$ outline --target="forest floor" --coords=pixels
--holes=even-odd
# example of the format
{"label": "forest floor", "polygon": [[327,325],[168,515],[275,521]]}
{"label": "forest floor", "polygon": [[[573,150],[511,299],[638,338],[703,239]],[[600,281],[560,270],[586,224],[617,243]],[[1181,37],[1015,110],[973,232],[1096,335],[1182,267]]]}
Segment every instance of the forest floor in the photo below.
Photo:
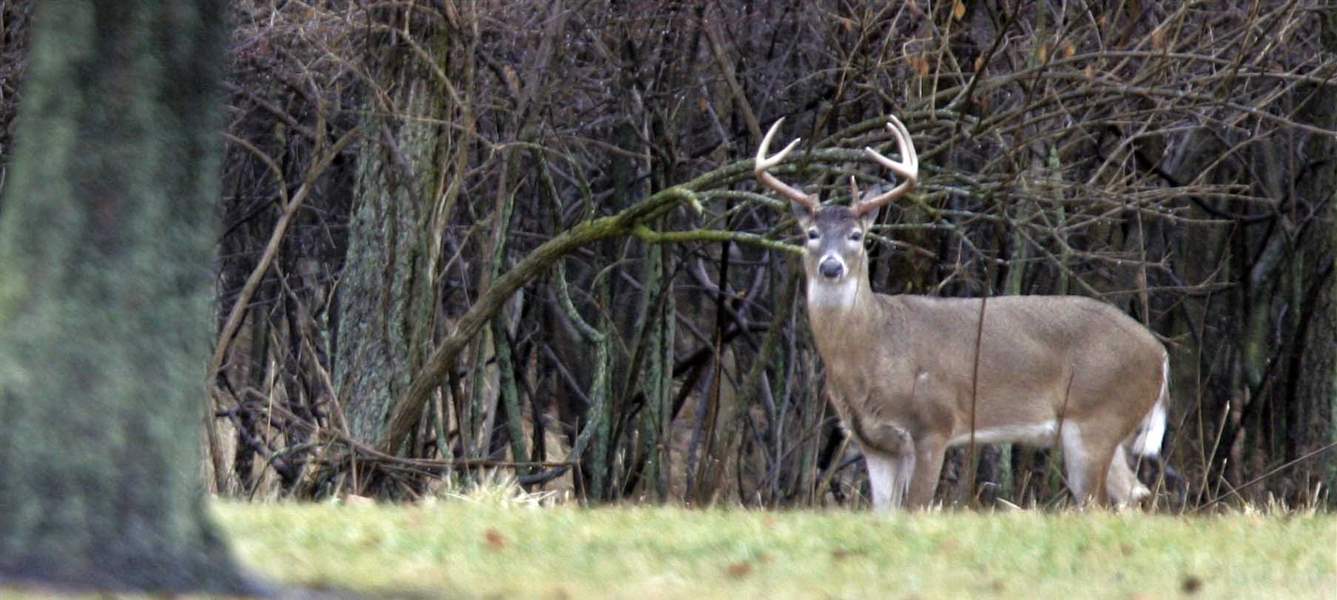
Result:
{"label": "forest floor", "polygon": [[1337,514],[1255,512],[1195,517],[1099,512],[979,512],[957,511],[885,515],[846,511],[768,511],[637,506],[586,509],[573,506],[546,507],[494,498],[465,498],[402,506],[217,502],[214,509],[243,563],[277,583],[384,597],[511,598],[962,598],[969,597],[1084,598],[1337,598]]}

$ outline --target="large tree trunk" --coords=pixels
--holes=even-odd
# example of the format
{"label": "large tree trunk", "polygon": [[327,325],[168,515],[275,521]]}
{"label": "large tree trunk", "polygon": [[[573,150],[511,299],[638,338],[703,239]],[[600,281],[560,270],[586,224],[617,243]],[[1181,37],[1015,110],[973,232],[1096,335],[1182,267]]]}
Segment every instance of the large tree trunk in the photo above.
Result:
{"label": "large tree trunk", "polygon": [[[1327,206],[1325,214],[1319,215],[1305,236],[1297,284],[1303,302],[1299,335],[1302,343],[1298,351],[1295,395],[1289,399],[1296,414],[1287,437],[1293,444],[1291,460],[1299,460],[1337,441],[1337,320],[1337,255],[1337,164],[1333,159],[1337,144],[1328,136],[1311,135],[1304,153],[1309,162],[1303,165],[1296,186],[1297,196],[1316,206]],[[1330,85],[1314,92],[1301,115],[1312,123],[1330,130],[1337,126],[1337,87]],[[1330,492],[1337,482],[1337,461],[1306,461],[1297,478],[1300,491],[1306,493],[1320,483],[1327,487],[1329,505],[1337,504],[1337,496]],[[1337,53],[1337,8],[1329,8],[1324,16],[1321,39],[1325,50]]]}
{"label": "large tree trunk", "polygon": [[209,328],[209,270],[219,166],[220,80],[226,36],[224,3],[220,0],[189,2],[51,0],[40,9],[18,134],[18,149],[0,224],[0,533],[0,580],[49,582],[106,589],[256,593],[238,571],[205,510],[199,466],[202,383]]}

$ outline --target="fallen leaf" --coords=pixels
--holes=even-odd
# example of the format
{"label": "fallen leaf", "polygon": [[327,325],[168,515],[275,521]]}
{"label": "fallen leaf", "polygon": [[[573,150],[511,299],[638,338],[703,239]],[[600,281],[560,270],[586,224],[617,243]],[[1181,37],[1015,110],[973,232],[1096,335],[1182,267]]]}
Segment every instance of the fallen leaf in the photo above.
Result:
{"label": "fallen leaf", "polygon": [[506,544],[505,538],[496,529],[488,528],[485,532],[485,538],[489,547],[494,550],[500,550],[504,548]]}
{"label": "fallen leaf", "polygon": [[966,7],[961,0],[957,0],[954,5],[953,10],[953,15],[956,20],[961,20],[965,16],[966,12]]}
{"label": "fallen leaf", "polygon": [[730,577],[737,578],[741,578],[746,576],[752,572],[752,566],[746,562],[740,562],[729,565],[727,569],[727,573]]}

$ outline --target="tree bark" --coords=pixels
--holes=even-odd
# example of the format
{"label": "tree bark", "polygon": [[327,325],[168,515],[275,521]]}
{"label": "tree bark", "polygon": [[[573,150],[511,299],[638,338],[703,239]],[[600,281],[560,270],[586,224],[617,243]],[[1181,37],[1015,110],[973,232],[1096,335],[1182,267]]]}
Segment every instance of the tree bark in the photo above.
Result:
{"label": "tree bark", "polygon": [[222,0],[188,2],[51,0],[40,7],[17,135],[18,148],[0,223],[0,532],[0,582],[35,582],[96,589],[254,594],[263,591],[238,573],[226,545],[207,517],[199,469],[202,384],[210,321],[209,293],[214,207],[219,189],[221,75],[227,34]]}
{"label": "tree bark", "polygon": [[[1297,352],[1294,394],[1288,400],[1294,415],[1286,436],[1292,453],[1286,459],[1296,460],[1337,441],[1337,320],[1337,231],[1337,163],[1333,158],[1337,145],[1331,137],[1311,135],[1302,155],[1309,158],[1296,182],[1296,196],[1318,206],[1327,206],[1325,213],[1317,216],[1302,244],[1296,279],[1297,290],[1303,303],[1298,334],[1301,344]],[[1337,87],[1328,85],[1314,91],[1301,113],[1308,123],[1330,129],[1337,127]],[[1337,481],[1337,460],[1303,465],[1297,486],[1303,494],[1320,482],[1330,490]],[[1337,53],[1337,8],[1329,8],[1324,15],[1321,38],[1324,50]],[[1337,504],[1337,498],[1328,493],[1329,505]]]}
{"label": "tree bark", "polygon": [[[334,374],[353,438],[373,446],[382,443],[391,404],[406,393],[413,374],[421,365],[429,348],[436,299],[430,258],[433,239],[431,212],[438,194],[440,147],[445,141],[439,122],[443,122],[447,95],[434,84],[420,58],[407,48],[408,40],[385,40],[389,47],[368,67],[376,76],[378,89],[369,94],[369,107],[356,184],[356,207],[349,226],[349,249],[339,288],[339,341]],[[420,47],[443,53],[433,58],[444,61],[445,31],[430,25],[426,27]]]}

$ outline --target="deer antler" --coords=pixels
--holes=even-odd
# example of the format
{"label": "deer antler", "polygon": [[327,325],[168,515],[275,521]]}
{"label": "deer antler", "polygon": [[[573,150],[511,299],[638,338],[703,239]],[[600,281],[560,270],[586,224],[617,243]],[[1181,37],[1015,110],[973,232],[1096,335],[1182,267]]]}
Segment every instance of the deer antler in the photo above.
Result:
{"label": "deer antler", "polygon": [[858,217],[876,210],[911,191],[916,186],[918,175],[918,158],[908,131],[896,117],[891,116],[887,126],[895,138],[902,161],[898,162],[891,160],[869,147],[865,147],[865,152],[874,160],[901,178],[902,182],[890,191],[864,201],[859,201],[856,196],[853,211]]}
{"label": "deer antler", "polygon": [[814,212],[818,210],[818,205],[813,197],[779,180],[766,170],[779,164],[785,157],[799,142],[801,138],[797,138],[780,151],[771,157],[766,156],[771,141],[784,119],[782,118],[775,122],[766,134],[760,144],[754,162],[754,173],[759,182],[780,194]]}

